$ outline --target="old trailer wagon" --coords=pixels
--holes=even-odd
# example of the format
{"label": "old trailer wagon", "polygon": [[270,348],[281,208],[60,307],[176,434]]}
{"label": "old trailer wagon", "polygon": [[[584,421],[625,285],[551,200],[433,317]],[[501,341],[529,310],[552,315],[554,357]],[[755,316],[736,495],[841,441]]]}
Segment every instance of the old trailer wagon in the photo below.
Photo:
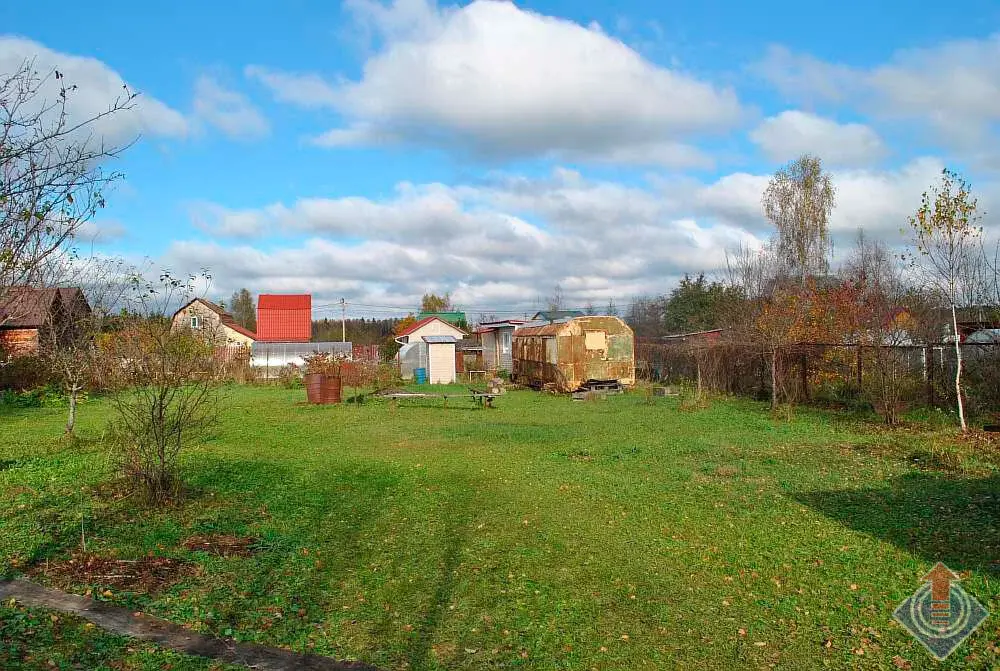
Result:
{"label": "old trailer wagon", "polygon": [[519,383],[541,388],[545,387],[564,392],[572,392],[591,382],[616,382],[627,386],[635,383],[634,339],[632,330],[617,316],[582,316],[544,324],[530,323],[515,329],[513,341],[513,379]]}

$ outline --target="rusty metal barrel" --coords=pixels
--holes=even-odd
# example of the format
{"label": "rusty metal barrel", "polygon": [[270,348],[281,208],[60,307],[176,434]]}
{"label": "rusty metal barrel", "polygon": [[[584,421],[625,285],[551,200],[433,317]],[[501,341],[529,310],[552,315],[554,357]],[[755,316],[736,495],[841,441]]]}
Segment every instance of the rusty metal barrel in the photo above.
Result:
{"label": "rusty metal barrel", "polygon": [[323,376],[322,395],[324,404],[339,404],[342,400],[342,376]]}
{"label": "rusty metal barrel", "polygon": [[308,402],[314,404],[337,404],[342,402],[342,378],[339,376],[331,376],[314,373],[308,374],[304,377],[304,383],[306,390]]}

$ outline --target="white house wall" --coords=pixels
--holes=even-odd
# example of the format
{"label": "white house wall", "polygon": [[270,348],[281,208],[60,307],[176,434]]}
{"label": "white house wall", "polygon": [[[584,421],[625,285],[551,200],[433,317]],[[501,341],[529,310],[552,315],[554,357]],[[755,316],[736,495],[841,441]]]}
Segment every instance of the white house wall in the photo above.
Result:
{"label": "white house wall", "polygon": [[453,336],[460,339],[465,336],[465,332],[460,329],[440,320],[434,320],[422,326],[408,335],[408,342],[415,342],[419,341],[425,336]]}

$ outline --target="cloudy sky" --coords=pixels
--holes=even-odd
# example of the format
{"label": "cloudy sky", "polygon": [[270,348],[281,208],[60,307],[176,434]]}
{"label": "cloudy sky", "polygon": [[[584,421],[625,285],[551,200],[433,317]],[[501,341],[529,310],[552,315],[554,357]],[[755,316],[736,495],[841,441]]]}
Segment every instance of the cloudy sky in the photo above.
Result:
{"label": "cloudy sky", "polygon": [[243,2],[237,12],[225,3],[103,2],[98,13],[89,4],[40,1],[0,6],[0,72],[32,57],[39,68],[58,68],[77,87],[75,113],[95,112],[127,86],[142,93],[138,106],[99,129],[110,141],[140,140],[115,166],[126,174],[85,236],[98,251],[154,260],[176,271],[211,268],[216,298],[244,285],[254,292],[311,292],[320,317],[344,296],[355,315],[398,315],[415,306],[424,291],[448,292],[471,313],[528,311],[559,282],[569,305],[626,303],[635,295],[668,291],[681,274],[718,270],[727,248],[764,241],[770,234],[759,200],[770,172],[805,151],[820,155],[834,175],[839,197],[832,223],[837,249],[845,250],[860,227],[897,245],[908,216],[945,165],[967,174],[995,231],[989,212],[1000,211],[1000,6],[991,0],[932,5],[862,0],[804,6],[787,0],[673,3],[536,0],[516,4],[491,0],[456,5],[422,0],[319,2]]}

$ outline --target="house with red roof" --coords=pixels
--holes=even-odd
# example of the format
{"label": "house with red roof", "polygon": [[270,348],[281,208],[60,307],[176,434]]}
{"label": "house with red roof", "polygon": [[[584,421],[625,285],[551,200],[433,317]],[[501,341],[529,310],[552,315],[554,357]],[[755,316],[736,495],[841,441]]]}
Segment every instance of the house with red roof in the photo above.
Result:
{"label": "house with red roof", "polygon": [[437,316],[429,316],[415,322],[398,334],[395,338],[402,346],[397,356],[400,363],[400,372],[404,379],[413,378],[418,367],[424,369],[430,383],[455,383],[458,367],[459,354],[457,350],[458,340],[468,335],[465,331]]}
{"label": "house with red roof", "polygon": [[257,309],[257,338],[259,342],[306,343],[310,342],[312,335],[312,315],[311,294],[262,294],[258,296]]}
{"label": "house with red roof", "polygon": [[173,314],[171,326],[172,330],[189,329],[206,337],[219,344],[238,345],[249,348],[257,338],[256,334],[237,323],[234,318],[219,305],[202,298],[195,298],[184,305]]}
{"label": "house with red roof", "polygon": [[437,316],[429,316],[415,322],[396,336],[396,340],[401,344],[421,341],[424,336],[452,336],[458,340],[468,335],[465,331]]}

